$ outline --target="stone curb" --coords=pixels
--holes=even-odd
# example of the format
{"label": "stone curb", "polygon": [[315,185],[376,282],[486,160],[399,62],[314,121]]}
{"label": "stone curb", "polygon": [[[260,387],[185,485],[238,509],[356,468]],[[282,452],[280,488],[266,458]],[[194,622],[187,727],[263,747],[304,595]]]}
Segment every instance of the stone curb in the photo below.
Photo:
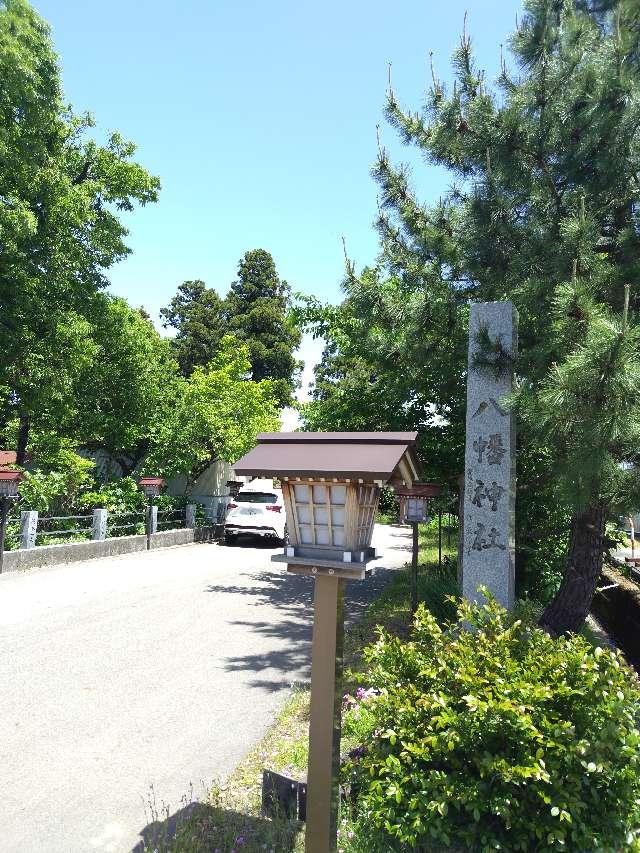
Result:
{"label": "stone curb", "polygon": [[[101,540],[42,546],[5,552],[4,557],[3,573],[40,567],[113,556],[146,550],[146,535],[133,535],[108,538]],[[163,531],[153,534],[151,538],[152,549],[169,547],[217,540],[218,531],[215,525],[196,528],[191,528]]]}

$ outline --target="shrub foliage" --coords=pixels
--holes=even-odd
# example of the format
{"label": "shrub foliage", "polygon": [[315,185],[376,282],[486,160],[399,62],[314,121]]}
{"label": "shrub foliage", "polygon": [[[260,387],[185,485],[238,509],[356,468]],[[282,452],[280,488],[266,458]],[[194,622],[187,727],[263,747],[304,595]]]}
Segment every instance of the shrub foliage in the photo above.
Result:
{"label": "shrub foliage", "polygon": [[344,769],[363,825],[374,826],[388,839],[388,849],[437,849],[452,847],[475,851],[609,851],[627,849],[640,825],[639,682],[617,651],[593,647],[580,635],[553,639],[543,631],[514,620],[491,599],[483,606],[460,603],[456,622],[444,631],[421,605],[408,643],[381,631],[378,641],[367,650],[371,688],[357,713],[370,729]]}

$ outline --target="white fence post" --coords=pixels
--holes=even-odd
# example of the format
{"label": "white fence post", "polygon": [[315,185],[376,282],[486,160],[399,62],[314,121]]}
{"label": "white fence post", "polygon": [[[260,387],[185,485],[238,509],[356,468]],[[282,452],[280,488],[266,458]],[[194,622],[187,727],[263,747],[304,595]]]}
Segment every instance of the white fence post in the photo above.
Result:
{"label": "white fence post", "polygon": [[35,547],[35,543],[38,523],[38,511],[29,510],[21,512],[21,540],[20,549],[29,549]]}
{"label": "white fence post", "polygon": [[93,515],[92,538],[94,540],[103,540],[106,538],[107,528],[107,523],[108,511],[105,509],[93,509]]}
{"label": "white fence post", "polygon": [[188,528],[195,528],[196,524],[196,504],[187,504],[185,511],[185,526]]}
{"label": "white fence post", "polygon": [[150,507],[150,533],[153,534],[157,533],[158,517],[158,508],[155,504]]}

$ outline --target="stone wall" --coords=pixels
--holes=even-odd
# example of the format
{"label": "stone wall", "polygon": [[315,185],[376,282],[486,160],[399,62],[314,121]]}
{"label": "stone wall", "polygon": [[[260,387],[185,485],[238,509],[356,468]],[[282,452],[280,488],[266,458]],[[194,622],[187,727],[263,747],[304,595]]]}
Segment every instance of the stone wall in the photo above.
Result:
{"label": "stone wall", "polygon": [[614,569],[608,567],[603,570],[600,584],[601,588],[610,587],[594,595],[592,611],[615,641],[630,663],[637,667],[640,665],[640,588],[637,583],[625,577]]}
{"label": "stone wall", "polygon": [[[141,535],[108,538],[100,541],[90,541],[44,546],[5,552],[3,572],[13,571],[112,556],[146,550],[146,535]],[[214,525],[204,527],[162,531],[151,535],[151,549],[190,544],[195,542],[216,541],[221,532]]]}

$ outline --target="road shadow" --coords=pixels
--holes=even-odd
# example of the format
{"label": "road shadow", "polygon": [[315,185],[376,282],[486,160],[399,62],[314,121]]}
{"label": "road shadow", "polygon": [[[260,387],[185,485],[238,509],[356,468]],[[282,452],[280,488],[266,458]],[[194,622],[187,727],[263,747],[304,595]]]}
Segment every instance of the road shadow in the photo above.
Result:
{"label": "road shadow", "polygon": [[[256,583],[249,585],[208,585],[205,592],[234,596],[243,595],[253,599],[253,606],[275,608],[281,614],[277,621],[263,620],[234,620],[230,624],[240,626],[245,630],[273,640],[273,650],[223,658],[223,666],[228,671],[254,674],[247,683],[271,691],[277,691],[290,686],[293,681],[308,680],[310,676],[310,658],[313,617],[313,578],[281,572],[264,571],[251,575]],[[345,622],[350,626],[360,619],[394,575],[395,570],[380,567],[368,580],[349,582],[346,587]]]}
{"label": "road shadow", "polygon": [[244,548],[251,549],[255,548],[261,550],[275,550],[283,547],[281,542],[275,539],[268,537],[254,536],[247,534],[232,538],[228,541],[220,542],[226,548],[231,548],[240,549]]}
{"label": "road shadow", "polygon": [[156,815],[140,832],[141,840],[132,848],[131,853],[169,853],[183,850],[192,853],[211,853],[217,849],[222,853],[235,849],[250,853],[266,850],[275,850],[279,853],[290,853],[294,850],[296,833],[300,825],[296,822],[283,820],[277,821],[245,814],[207,803],[192,802],[170,815],[165,813],[164,819]]}
{"label": "road shadow", "polygon": [[386,546],[385,551],[393,551],[412,552],[412,544],[404,542],[403,544],[392,544]]}

